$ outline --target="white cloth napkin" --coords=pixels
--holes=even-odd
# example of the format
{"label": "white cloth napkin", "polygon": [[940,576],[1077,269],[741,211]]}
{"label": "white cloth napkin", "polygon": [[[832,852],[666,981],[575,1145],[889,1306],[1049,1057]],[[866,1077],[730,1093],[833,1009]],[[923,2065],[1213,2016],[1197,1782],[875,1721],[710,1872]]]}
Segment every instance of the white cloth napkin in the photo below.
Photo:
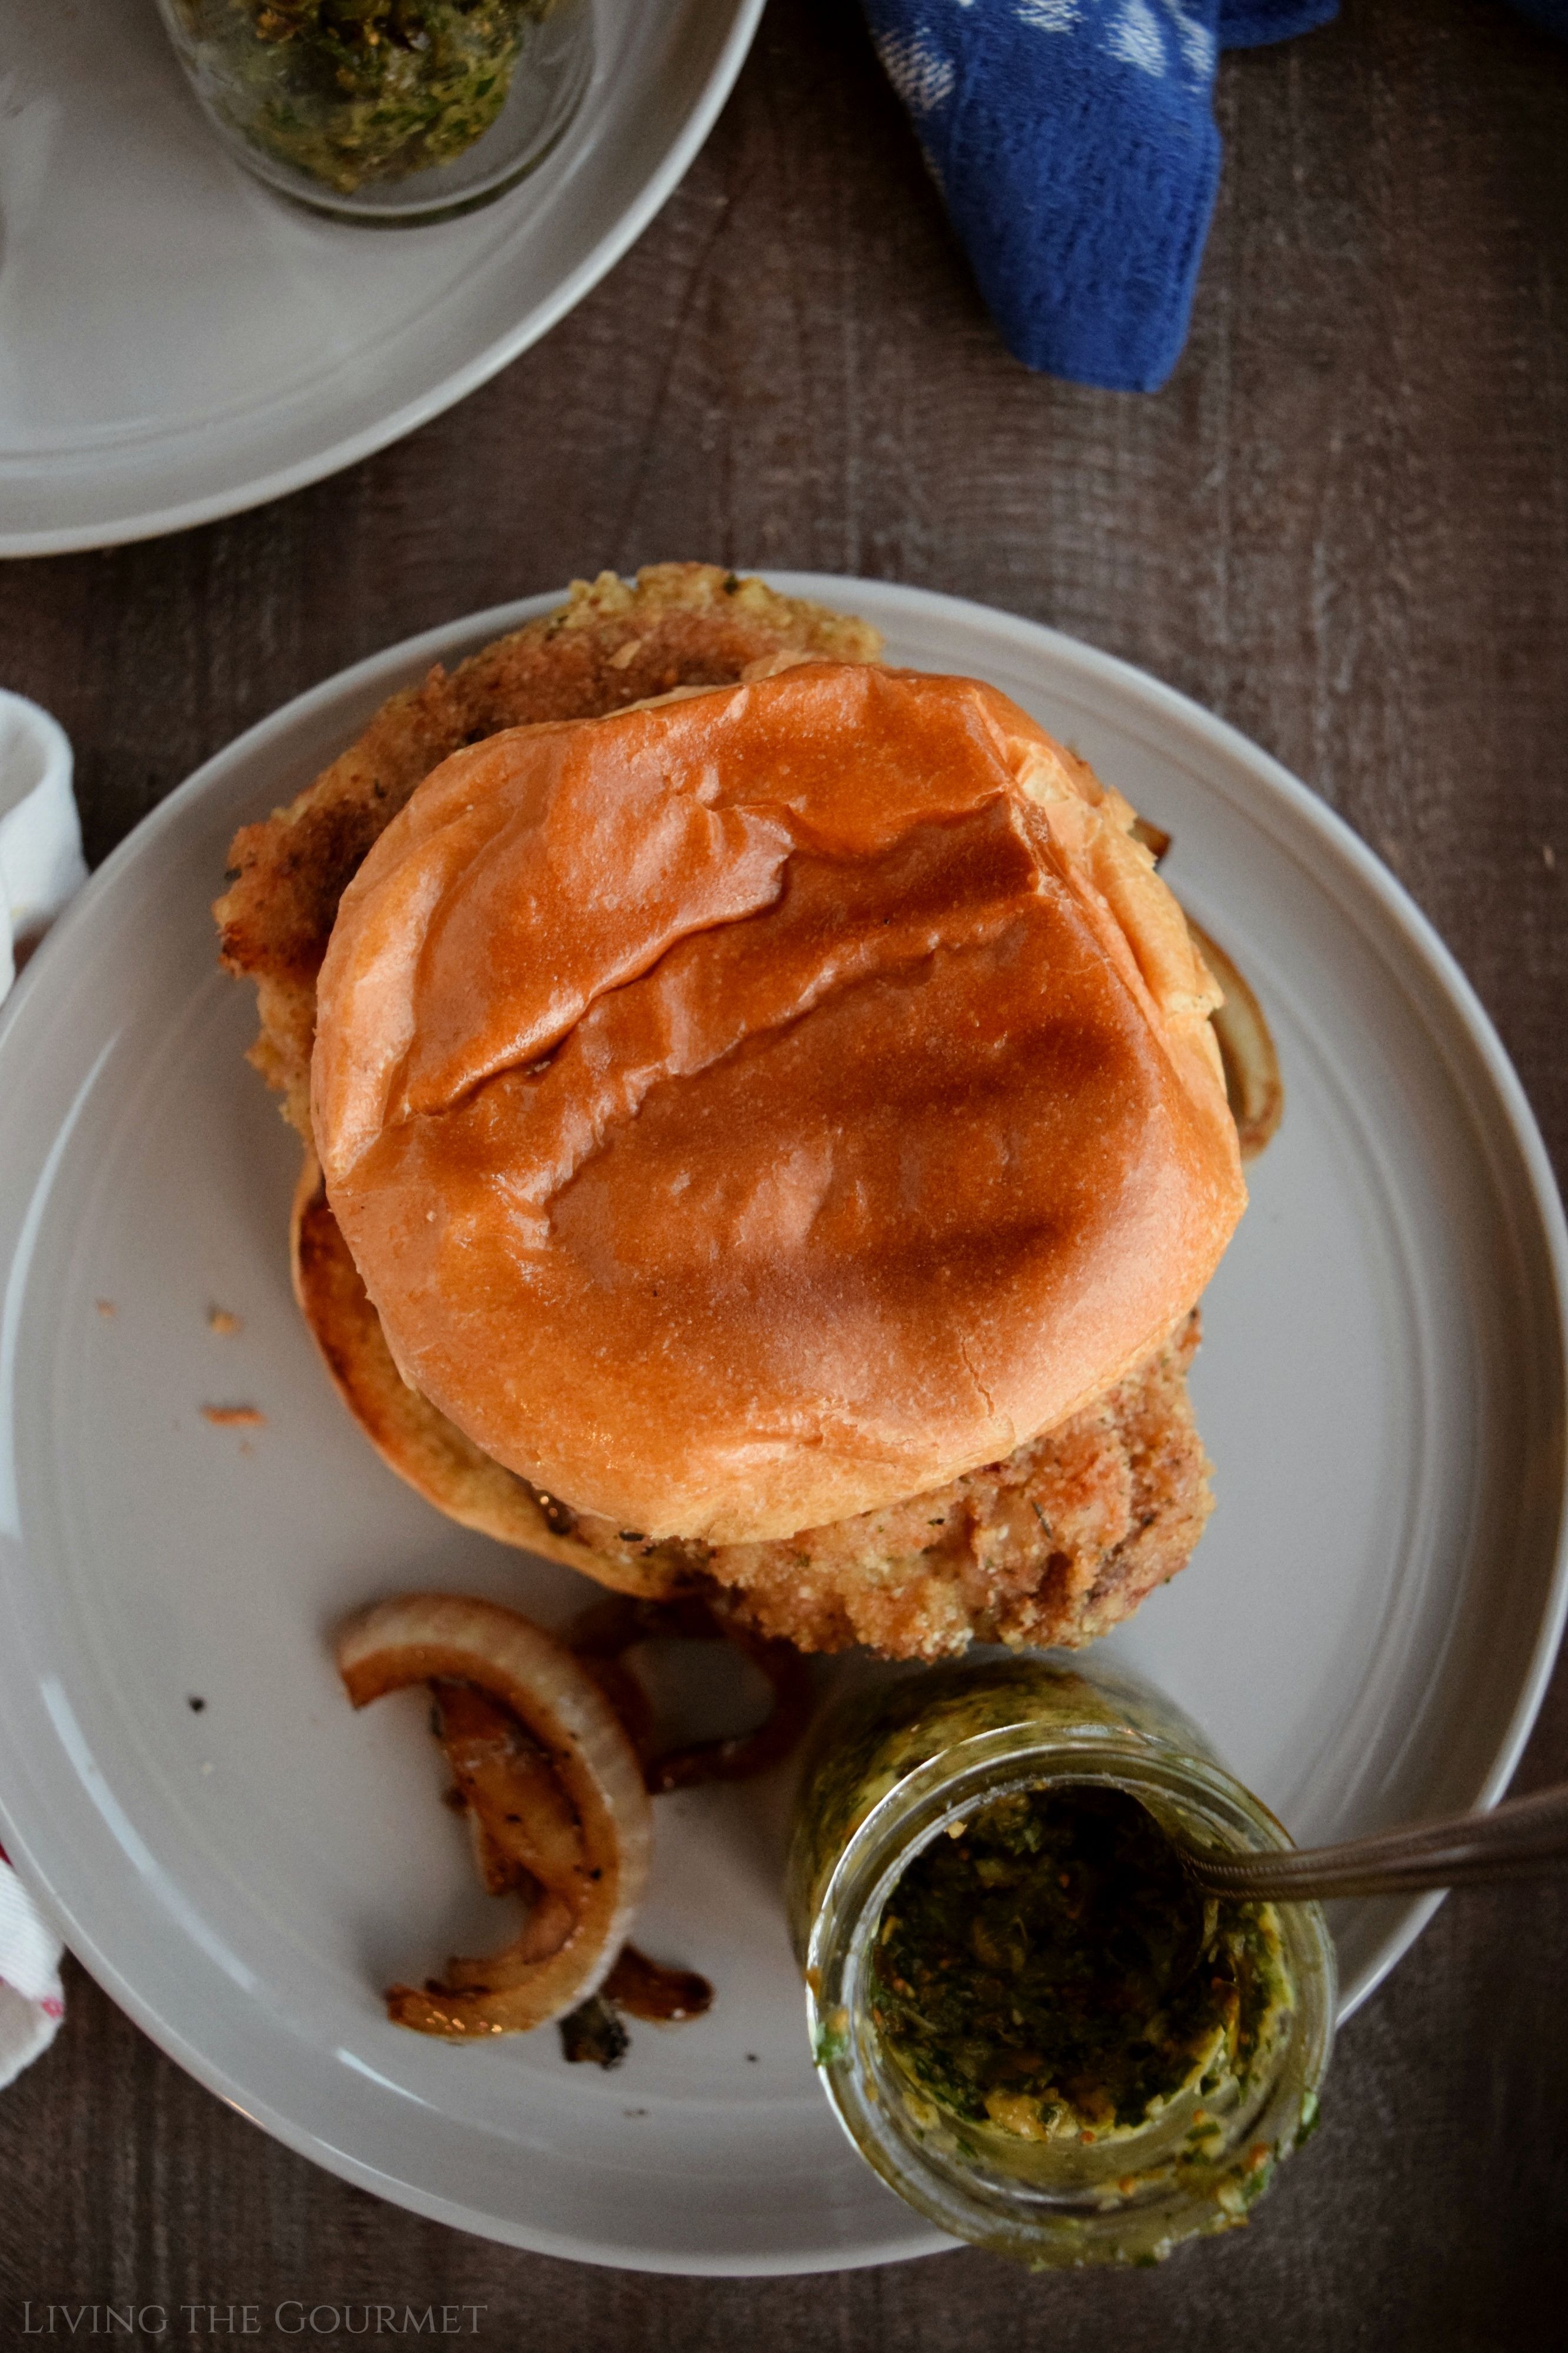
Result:
{"label": "white cloth napkin", "polygon": [[[50,715],[21,697],[0,689],[0,999],[15,979],[14,943],[34,939],[86,878],[78,812],[72,791],[72,755],[68,740]],[[0,2089],[6,2085],[49,2044],[65,2010],[60,1974],[62,1943],[0,1849]]]}
{"label": "white cloth napkin", "polygon": [[15,944],[28,942],[43,930],[86,879],[78,812],[72,790],[72,755],[69,742],[57,722],[34,702],[0,689],[0,1000],[6,995],[16,975]]}
{"label": "white cloth napkin", "polygon": [[0,1852],[0,2090],[14,2080],[52,2041],[65,2011],[59,1971],[63,1945],[5,1857]]}

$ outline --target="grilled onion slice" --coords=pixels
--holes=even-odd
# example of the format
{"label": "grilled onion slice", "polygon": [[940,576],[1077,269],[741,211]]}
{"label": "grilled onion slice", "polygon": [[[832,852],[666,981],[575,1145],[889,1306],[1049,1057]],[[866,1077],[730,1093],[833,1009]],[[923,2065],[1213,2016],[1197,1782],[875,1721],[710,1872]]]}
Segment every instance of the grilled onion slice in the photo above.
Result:
{"label": "grilled onion slice", "polygon": [[522,1933],[510,1947],[487,1960],[455,1959],[424,1990],[395,1985],[387,1995],[389,2014],[396,2022],[445,2037],[477,2038],[531,2029],[563,2015],[595,1991],[619,1954],[646,1880],[652,1813],[636,1753],[607,1700],[569,1651],[519,1613],[489,1602],[443,1595],[409,1595],[377,1605],[345,1627],[336,1645],[336,1662],[351,1700],[357,1708],[392,1690],[420,1683],[436,1685],[444,1742],[472,1820],[486,1884],[539,1891]]}
{"label": "grilled onion slice", "polygon": [[1187,927],[1205,964],[1224,992],[1224,1001],[1211,1018],[1220,1051],[1228,1103],[1237,1126],[1242,1160],[1255,1158],[1271,1140],[1280,1123],[1284,1107],[1284,1092],[1277,1050],[1266,1018],[1252,987],[1226,952],[1188,915]]}
{"label": "grilled onion slice", "polygon": [[[750,1778],[772,1769],[797,1744],[810,1715],[814,1694],[808,1662],[792,1644],[760,1635],[733,1618],[716,1597],[693,1596],[658,1602],[616,1595],[582,1611],[565,1629],[566,1641],[607,1694],[643,1757],[647,1786],[655,1795],[708,1781]],[[771,1688],[770,1714],[754,1731],[651,1754],[651,1711],[642,1685],[624,1662],[623,1653],[641,1643],[669,1639],[725,1641],[760,1670]]]}

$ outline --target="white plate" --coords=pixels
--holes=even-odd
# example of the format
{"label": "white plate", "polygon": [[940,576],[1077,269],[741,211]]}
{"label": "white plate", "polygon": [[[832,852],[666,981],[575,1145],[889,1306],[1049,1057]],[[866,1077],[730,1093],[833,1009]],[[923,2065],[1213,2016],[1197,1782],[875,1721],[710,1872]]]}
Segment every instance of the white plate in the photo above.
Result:
{"label": "white plate", "polygon": [[[713,1978],[713,2013],[682,2031],[640,2031],[619,2073],[565,2066],[552,2034],[456,2052],[388,2025],[377,1989],[490,1936],[414,1694],[353,1717],[333,1681],[324,1633],[349,1606],[414,1583],[478,1589],[558,1615],[583,1587],[447,1525],[384,1471],[332,1398],[289,1297],[283,1231],[299,1149],[240,1054],[255,1026],[250,993],[217,975],[207,909],[232,828],[301,786],[391,690],[549,603],[537,599],[430,633],[300,699],[208,765],[116,851],[26,972],[0,1029],[0,1775],[5,1842],[60,1909],[73,1949],[179,2062],[298,2150],[416,2210],[525,2247],[632,2267],[751,2274],[875,2263],[942,2244],[850,2153],[814,2084],[778,1896],[785,1789],[700,1791],[659,1801],[657,1873],[642,1940]],[[1220,1505],[1193,1566],[1111,1642],[1196,1715],[1233,1766],[1308,1841],[1496,1796],[1529,1730],[1563,1616],[1564,1232],[1549,1171],[1520,1088],[1463,978],[1394,881],[1322,806],[1241,737],[1136,671],[1039,628],[950,599],[863,582],[779,579],[881,624],[896,658],[989,676],[1074,744],[1176,838],[1172,880],[1254,978],[1278,1028],[1289,1096],[1283,1133],[1254,1170],[1252,1207],[1211,1291],[1194,1385]],[[1431,1903],[1345,1908],[1338,1931],[1347,2004],[1360,2000],[1416,1932]],[[268,1419],[251,1437],[202,1420],[202,1403],[256,1403]],[[207,1331],[211,1301],[246,1318],[238,1337]]]}
{"label": "white plate", "polygon": [[315,480],[384,446],[448,406],[527,349],[590,290],[641,232],[687,169],[727,96],[753,34],[763,0],[594,0],[596,63],[588,92],[560,145],[532,176],[485,211],[440,227],[382,231],[320,220],[270,195],[227,157],[199,112],[150,0],[4,0],[0,36],[0,555],[49,554],[132,541],[230,514]]}

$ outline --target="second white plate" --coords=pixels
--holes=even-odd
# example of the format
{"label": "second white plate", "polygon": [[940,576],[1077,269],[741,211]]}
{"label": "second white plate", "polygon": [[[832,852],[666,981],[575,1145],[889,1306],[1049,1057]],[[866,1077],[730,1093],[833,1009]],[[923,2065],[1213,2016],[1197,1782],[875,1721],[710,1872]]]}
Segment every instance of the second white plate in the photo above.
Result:
{"label": "second white plate", "polygon": [[481,213],[437,227],[383,231],[319,219],[271,195],[228,158],[201,116],[150,0],[5,0],[0,35],[0,556],[58,553],[132,541],[238,512],[330,474],[422,425],[521,354],[583,298],[641,232],[688,168],[727,95],[753,36],[763,0],[593,0],[596,66],[583,102],[555,152],[519,187]]}
{"label": "second white plate", "polygon": [[[665,2271],[768,2274],[881,2262],[942,2243],[874,2179],[841,2137],[814,2082],[779,1895],[788,1780],[659,1800],[656,1877],[638,1939],[714,1980],[713,2013],[679,2031],[640,2031],[620,2073],[566,2066],[550,2032],[474,2052],[436,2046],[387,2024],[378,1989],[496,1937],[411,1694],[354,1718],[331,1674],[326,1632],[348,1608],[410,1585],[479,1590],[557,1619],[589,1588],[447,1525],[383,1470],[331,1396],[289,1293],[284,1230],[299,1148],[241,1055],[255,1026],[250,995],[216,973],[209,909],[233,828],[299,789],[394,688],[479,645],[549,599],[437,630],[322,686],[243,738],[161,807],[101,871],[24,975],[0,1034],[0,1837],[60,1909],[74,1950],[165,2050],[268,2129],[351,2179],[461,2227],[554,2254]],[[1282,1134],[1252,1172],[1252,1206],[1209,1293],[1194,1390],[1220,1501],[1198,1554],[1111,1644],[1165,1687],[1301,1840],[1321,1841],[1495,1796],[1511,1769],[1536,1707],[1563,1614],[1564,1234],[1550,1172],[1518,1085],[1463,978],[1396,884],[1336,818],[1251,744],[1142,674],[1044,629],[955,600],[867,583],[783,575],[777,584],[878,621],[896,659],[994,679],[1174,834],[1173,883],[1256,982],[1279,1033],[1289,1101]],[[1346,1906],[1336,1926],[1347,2006],[1365,1996],[1431,1905]],[[213,1428],[201,1405],[254,1404],[264,1428]],[[235,1337],[207,1329],[213,1302],[245,1318]]]}

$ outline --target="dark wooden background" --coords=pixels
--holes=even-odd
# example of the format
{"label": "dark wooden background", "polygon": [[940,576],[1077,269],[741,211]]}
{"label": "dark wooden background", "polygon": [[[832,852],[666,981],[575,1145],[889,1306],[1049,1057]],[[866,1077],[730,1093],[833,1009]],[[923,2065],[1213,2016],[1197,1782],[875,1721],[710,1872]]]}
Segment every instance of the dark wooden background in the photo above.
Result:
{"label": "dark wooden background", "polygon": [[[455,615],[597,569],[676,555],[867,574],[959,592],[1039,617],[1135,660],[1235,722],[1316,786],[1387,859],[1458,953],[1522,1072],[1561,1174],[1568,1160],[1568,54],[1492,0],[1350,0],[1338,25],[1299,43],[1227,60],[1217,98],[1226,170],[1186,358],[1163,395],[1125,398],[1030,377],[1007,359],[986,322],[850,0],[773,0],[736,94],[685,184],[627,259],[543,344],[432,427],[340,478],[237,520],[124,551],[0,568],[0,675],[56,711],[75,738],[90,855],[107,849],[195,765],[274,706],[370,650]],[[73,1968],[67,2025],[48,2056],[0,2098],[0,2346],[22,2341],[22,2303],[482,2303],[479,2343],[525,2353],[781,2353],[994,2347],[1514,2348],[1563,2341],[1568,2284],[1568,1890],[1458,1896],[1343,2036],[1324,2128],[1246,2232],[1184,2253],[1161,2273],[1031,2278],[973,2252],[875,2272],[749,2284],[615,2274],[508,2252],[387,2208],[281,2149],[180,2074]],[[1568,1777],[1568,1681],[1560,1675],[1519,1783]]]}

